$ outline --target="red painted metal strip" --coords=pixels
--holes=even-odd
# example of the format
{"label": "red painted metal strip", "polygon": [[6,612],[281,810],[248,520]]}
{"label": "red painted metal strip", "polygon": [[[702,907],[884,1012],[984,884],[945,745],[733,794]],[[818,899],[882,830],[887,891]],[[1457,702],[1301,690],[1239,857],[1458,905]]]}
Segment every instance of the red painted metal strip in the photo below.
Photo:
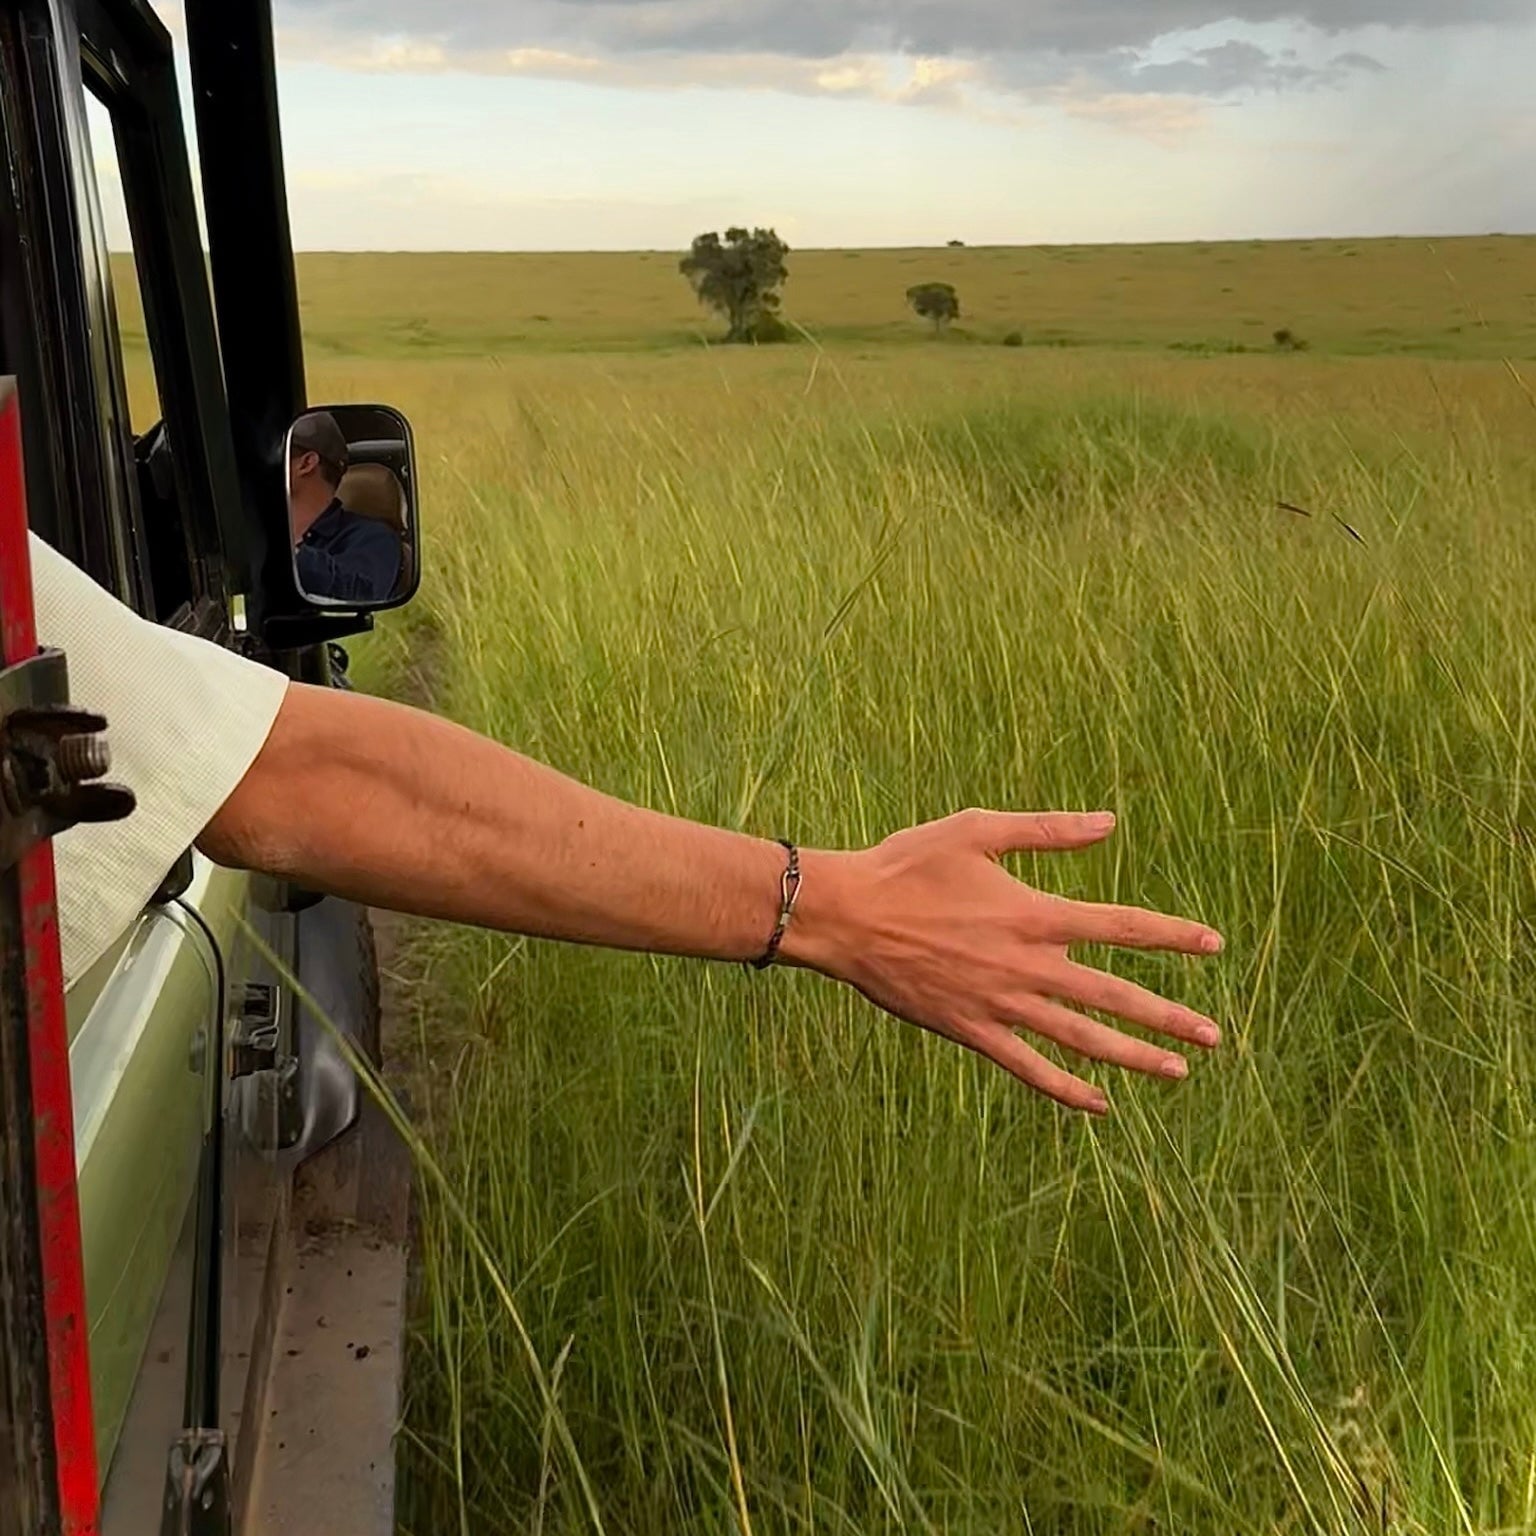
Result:
{"label": "red painted metal strip", "polygon": [[19,408],[12,380],[0,380],[0,641],[6,666],[31,656],[37,648],[27,532],[25,489],[22,459]]}
{"label": "red painted metal strip", "polygon": [[[99,1495],[91,1389],[67,1031],[52,846],[45,842],[27,852],[19,869],[23,921],[40,1226],[51,1397],[64,1536],[95,1536],[99,1526]],[[37,652],[18,409],[14,392],[0,392],[0,637],[6,666]]]}
{"label": "red painted metal strip", "polygon": [[66,1018],[55,897],[55,874],[51,845],[43,842],[26,853],[19,869],[24,927],[36,1139],[36,1160],[52,1402],[64,1536],[95,1536],[98,1526],[98,1477],[90,1374]]}

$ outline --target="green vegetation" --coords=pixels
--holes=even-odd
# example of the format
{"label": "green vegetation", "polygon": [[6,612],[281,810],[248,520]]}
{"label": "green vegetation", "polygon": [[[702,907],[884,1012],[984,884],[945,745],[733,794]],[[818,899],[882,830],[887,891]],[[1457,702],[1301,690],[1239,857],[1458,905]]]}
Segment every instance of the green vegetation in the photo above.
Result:
{"label": "green vegetation", "polygon": [[[1271,351],[1275,326],[1292,325],[1322,354],[1536,359],[1536,238],[1510,236],[1437,241],[1419,239],[1228,244],[795,252],[784,317],[825,341],[925,347],[902,296],[919,279],[951,282],[965,297],[968,335],[993,344],[1027,317],[1030,345],[1165,351],[1176,343],[1201,343],[1210,351]],[[306,328],[316,357],[410,359],[583,351],[693,350],[721,333],[677,274],[677,251],[607,254],[300,255],[299,274]],[[141,335],[142,322],[130,302],[124,322]]]}
{"label": "green vegetation", "polygon": [[727,343],[746,343],[783,340],[787,334],[778,316],[782,301],[779,290],[788,279],[788,247],[772,229],[727,229],[723,242],[718,232],[696,236],[689,254],[680,261],[679,270],[689,282],[701,304],[728,320]]}
{"label": "green vegetation", "polygon": [[624,796],[812,843],[853,844],[968,803],[1117,807],[1123,830],[1104,852],[1021,871],[1063,891],[1160,903],[1222,923],[1231,948],[1211,969],[1134,960],[1126,969],[1227,1021],[1230,1045],[1180,1090],[1103,1075],[1117,1114],[1102,1128],[1073,1121],[953,1050],[900,1029],[816,980],[594,954],[443,930],[423,932],[407,960],[420,1010],[408,1052],[428,1133],[502,1271],[553,1395],[537,1390],[511,1311],[451,1216],[428,1199],[410,1412],[410,1531],[699,1532],[1478,1533],[1536,1530],[1536,1398],[1529,1390],[1536,1295],[1532,728],[1536,713],[1532,404],[1505,371],[1478,365],[1267,357],[1180,360],[956,348],[936,374],[926,349],[323,367],[318,389],[399,398],[430,458],[428,593],[365,658],[372,675]]}
{"label": "green vegetation", "polygon": [[[811,844],[854,844],[968,804],[1117,808],[1123,826],[1108,848],[1019,871],[1062,892],[1163,905],[1220,923],[1230,948],[1213,966],[1133,959],[1121,968],[1222,1018],[1230,1041],[1180,1089],[1100,1074],[1116,1111],[1104,1126],[1075,1122],[997,1074],[820,983],[424,929],[395,964],[412,980],[413,1016],[396,1050],[426,1134],[485,1246],[428,1192],[406,1432],[408,1532],[1028,1536],[1490,1536],[1536,1531],[1536,776],[1536,397],[1518,360],[1536,355],[1529,241],[1291,245],[799,255],[787,311],[821,344],[706,352],[674,257],[310,257],[300,262],[317,398],[388,398],[412,414],[427,482],[424,596],[359,649],[357,674],[499,736],[619,795]],[[963,286],[976,339],[995,343],[1029,314],[1025,346],[926,346],[899,297],[924,272]],[[1278,321],[1307,336],[1310,352],[1276,351]]]}
{"label": "green vegetation", "polygon": [[932,323],[936,335],[941,335],[950,324],[961,317],[961,306],[957,291],[951,283],[928,282],[913,285],[907,289],[906,297],[909,305],[918,316]]}

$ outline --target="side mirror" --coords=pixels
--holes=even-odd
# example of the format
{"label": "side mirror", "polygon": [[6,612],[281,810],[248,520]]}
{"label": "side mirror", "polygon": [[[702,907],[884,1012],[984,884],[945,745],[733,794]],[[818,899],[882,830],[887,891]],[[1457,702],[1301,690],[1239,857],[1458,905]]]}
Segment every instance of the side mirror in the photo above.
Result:
{"label": "side mirror", "polygon": [[417,478],[410,424],[397,409],[376,405],[335,405],[307,411],[290,428],[285,445],[288,470],[290,528],[296,584],[301,595],[316,609],[360,612],[394,608],[410,600],[420,582]]}

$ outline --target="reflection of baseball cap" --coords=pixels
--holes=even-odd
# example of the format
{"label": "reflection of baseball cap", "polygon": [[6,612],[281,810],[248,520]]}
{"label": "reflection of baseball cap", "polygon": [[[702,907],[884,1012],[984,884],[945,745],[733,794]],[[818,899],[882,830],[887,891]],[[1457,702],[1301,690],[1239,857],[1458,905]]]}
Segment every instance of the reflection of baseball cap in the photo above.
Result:
{"label": "reflection of baseball cap", "polygon": [[349,466],[349,452],[347,440],[330,412],[318,411],[299,416],[292,428],[289,443],[290,457],[307,452],[314,452],[329,466],[335,469],[338,476]]}

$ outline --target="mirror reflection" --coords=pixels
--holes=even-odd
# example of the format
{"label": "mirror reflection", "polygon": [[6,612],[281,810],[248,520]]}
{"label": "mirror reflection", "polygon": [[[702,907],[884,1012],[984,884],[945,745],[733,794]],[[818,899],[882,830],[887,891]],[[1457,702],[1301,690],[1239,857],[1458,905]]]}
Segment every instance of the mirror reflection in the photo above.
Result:
{"label": "mirror reflection", "polygon": [[316,605],[364,609],[401,601],[413,591],[415,566],[414,470],[408,424],[398,411],[381,406],[332,406],[308,411],[295,421],[288,435],[289,514],[297,584],[305,598]]}

